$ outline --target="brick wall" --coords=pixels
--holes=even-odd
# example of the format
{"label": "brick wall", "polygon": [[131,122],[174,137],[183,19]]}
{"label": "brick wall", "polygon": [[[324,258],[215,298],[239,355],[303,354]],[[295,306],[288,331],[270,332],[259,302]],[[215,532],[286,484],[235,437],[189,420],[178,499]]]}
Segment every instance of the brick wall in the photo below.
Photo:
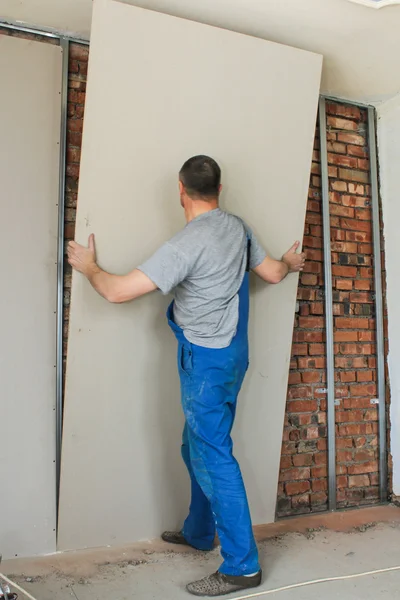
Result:
{"label": "brick wall", "polygon": [[[371,400],[376,397],[376,359],[371,204],[367,139],[367,111],[335,103],[327,103],[328,151],[333,280],[336,399],[340,402],[336,408],[337,482],[338,507],[370,504],[379,501],[378,448],[378,412]],[[326,377],[322,235],[321,189],[319,155],[319,131],[316,135],[304,238],[308,261],[298,289],[299,311],[295,321],[286,416],[283,438],[281,472],[278,493],[278,516],[327,510],[327,480]]]}
{"label": "brick wall", "polygon": [[[80,153],[81,149],[87,72],[89,50],[87,46],[76,44],[70,44],[69,63],[68,94],[67,151],[65,213],[65,240],[66,244],[74,238],[80,161]],[[71,280],[71,268],[65,260],[64,269],[64,342],[64,373],[67,350]]]}
{"label": "brick wall", "polygon": [[[376,502],[378,498],[377,429],[377,411],[370,401],[376,394],[376,365],[374,331],[370,192],[368,174],[368,151],[366,147],[366,112],[336,104],[327,106],[331,205],[335,328],[336,395],[340,402],[337,410],[338,506],[351,506]],[[283,436],[281,474],[278,495],[278,515],[283,516],[327,509],[326,394],[321,391],[326,385],[321,197],[318,130],[317,130],[312,167],[304,240],[308,261],[300,280],[298,295],[300,310],[295,320],[286,416]],[[88,47],[70,43],[65,233],[66,243],[74,236],[88,58]],[[71,268],[65,262],[64,310],[64,359],[67,351],[71,278]],[[0,29],[2,33],[53,43],[58,41]]]}

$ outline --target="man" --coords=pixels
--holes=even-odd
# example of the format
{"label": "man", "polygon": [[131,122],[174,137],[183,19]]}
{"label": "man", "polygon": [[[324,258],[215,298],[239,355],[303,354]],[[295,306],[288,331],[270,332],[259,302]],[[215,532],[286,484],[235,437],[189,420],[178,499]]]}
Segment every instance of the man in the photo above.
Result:
{"label": "man", "polygon": [[174,300],[167,312],[169,324],[178,341],[178,368],[181,385],[181,400],[186,422],[183,436],[182,455],[190,475],[192,497],[189,515],[181,532],[165,532],[162,537],[166,542],[188,545],[203,551],[212,550],[216,532],[220,539],[223,564],[216,573],[186,586],[189,592],[198,596],[217,596],[261,585],[261,573],[246,494],[239,466],[233,456],[231,434],[238,395],[248,367],[249,269],[268,283],[277,284],[290,273],[302,271],[305,259],[304,254],[298,254],[299,241],[279,261],[268,257],[249,228],[238,218],[219,209],[221,172],[217,162],[206,156],[196,156],[184,163],[179,176],[180,201],[188,224],[141,266],[124,276],[112,275],[100,269],[96,263],[94,237],[90,236],[88,249],[72,241],[68,248],[69,261],[73,268],[85,275],[95,290],[110,302],[119,303],[130,301],[159,288],[163,294],[173,293]]}

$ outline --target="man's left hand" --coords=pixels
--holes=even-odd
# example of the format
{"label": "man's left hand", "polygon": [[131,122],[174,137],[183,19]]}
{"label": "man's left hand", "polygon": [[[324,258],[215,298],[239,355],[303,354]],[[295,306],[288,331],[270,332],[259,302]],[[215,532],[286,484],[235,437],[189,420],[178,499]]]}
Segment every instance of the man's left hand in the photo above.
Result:
{"label": "man's left hand", "polygon": [[91,233],[88,243],[88,247],[83,246],[73,241],[69,242],[68,247],[68,262],[73,268],[87,277],[96,267],[96,256],[94,235]]}
{"label": "man's left hand", "polygon": [[282,259],[285,264],[287,265],[289,273],[293,273],[303,271],[305,264],[305,253],[299,253],[297,252],[300,246],[300,242],[298,240],[284,255]]}

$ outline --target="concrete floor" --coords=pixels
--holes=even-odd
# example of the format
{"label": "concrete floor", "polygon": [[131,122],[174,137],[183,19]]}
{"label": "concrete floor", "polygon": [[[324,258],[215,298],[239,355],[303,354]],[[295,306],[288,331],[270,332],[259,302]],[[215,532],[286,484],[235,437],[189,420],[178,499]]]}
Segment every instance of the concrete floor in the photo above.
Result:
{"label": "concrete floor", "polygon": [[[220,562],[218,548],[208,555],[183,548],[175,551],[160,541],[121,548],[110,548],[68,553],[28,560],[17,559],[3,563],[1,570],[23,586],[39,600],[125,600],[136,598],[143,600],[181,600],[189,597],[185,590],[185,584],[217,569]],[[352,574],[400,565],[400,509],[395,507],[378,507],[369,509],[285,520],[273,525],[257,528],[261,560],[265,576],[263,586],[254,591],[258,592],[313,579]],[[400,599],[400,571],[361,578],[315,585],[271,594],[263,597],[281,600],[335,600]]]}

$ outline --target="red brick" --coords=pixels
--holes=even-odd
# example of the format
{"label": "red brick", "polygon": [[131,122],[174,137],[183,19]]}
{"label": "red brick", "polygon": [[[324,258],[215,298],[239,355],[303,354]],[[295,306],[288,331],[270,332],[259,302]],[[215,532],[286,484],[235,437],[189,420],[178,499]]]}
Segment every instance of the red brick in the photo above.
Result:
{"label": "red brick", "polygon": [[[68,101],[72,103],[79,104],[84,104],[85,100],[85,92],[73,90],[74,89],[70,89],[68,92]],[[68,128],[70,128],[72,121],[68,124]]]}
{"label": "red brick", "polygon": [[324,318],[322,317],[318,317],[315,316],[311,317],[300,317],[299,322],[299,326],[302,328],[309,329],[320,328],[320,329],[324,328],[325,323],[324,322]]}
{"label": "red brick", "polygon": [[332,242],[331,246],[331,250],[336,252],[356,254],[358,250],[358,248],[357,243],[346,242],[340,241],[336,241],[338,242]]}
{"label": "red brick", "polygon": [[368,475],[355,475],[349,477],[349,486],[350,488],[357,487],[366,487],[370,485],[370,481]]}
{"label": "red brick", "polygon": [[291,372],[289,375],[289,382],[288,380],[289,385],[297,384],[301,383],[301,378],[302,380],[301,374],[298,372]]}
{"label": "red brick", "polygon": [[373,381],[374,377],[374,374],[372,370],[367,370],[369,371],[357,371],[357,381],[360,382],[364,382]]}
{"label": "red brick", "polygon": [[312,481],[312,491],[314,492],[323,491],[327,490],[327,480],[325,479],[318,479]]}
{"label": "red brick", "polygon": [[328,153],[328,163],[353,169],[357,168],[359,165],[359,161],[356,157],[346,156],[345,155]]}
{"label": "red brick", "polygon": [[345,399],[343,408],[347,409],[360,408],[370,408],[371,404],[370,401],[370,397],[366,397],[368,398],[355,398]]}
{"label": "red brick", "polygon": [[300,454],[293,457],[293,465],[296,467],[311,466],[313,463],[313,456],[310,454]]}
{"label": "red brick", "polygon": [[312,397],[313,395],[313,390],[311,386],[302,386],[298,387],[292,387],[289,389],[288,396],[289,399],[308,398]]}
{"label": "red brick", "polygon": [[379,467],[378,461],[369,461],[371,462],[366,462],[358,464],[351,465],[348,467],[348,471],[349,475],[359,475],[369,473],[373,473],[378,471]]}
{"label": "red brick", "polygon": [[[361,450],[357,450],[354,455],[354,461],[359,462],[366,461],[370,461],[371,459],[375,459],[375,451],[371,448],[365,448]],[[364,441],[364,445],[367,439],[363,438],[358,438]]]}
{"label": "red brick", "polygon": [[323,344],[309,344],[309,354],[310,356],[317,355],[323,355],[325,352],[325,345]]}
{"label": "red brick", "polygon": [[336,480],[337,488],[339,489],[348,487],[348,479],[346,476],[342,475],[341,475],[336,478]]}
{"label": "red brick", "polygon": [[335,326],[340,329],[369,329],[369,322],[368,318],[349,318],[337,317],[335,320]]}
{"label": "red brick", "polygon": [[319,466],[311,469],[311,476],[314,478],[319,478],[326,477],[328,473],[327,472],[327,467],[325,466]]}
{"label": "red brick", "polygon": [[77,43],[71,43],[69,47],[69,57],[72,61],[74,59],[78,61],[88,61],[89,49],[90,48],[86,45],[81,44]]}
{"label": "red brick", "polygon": [[336,129],[344,130],[349,131],[357,131],[358,127],[357,123],[354,121],[346,119],[328,116],[327,121],[327,123],[328,127],[332,127]]}
{"label": "red brick", "polygon": [[359,340],[359,333],[356,331],[341,331],[335,330],[334,333],[334,338],[335,342],[355,342]]}
{"label": "red brick", "polygon": [[339,168],[339,179],[347,180],[351,182],[368,183],[369,181],[369,175],[367,172],[358,170],[342,168]]}
{"label": "red brick", "polygon": [[301,369],[325,369],[326,365],[326,361],[325,358],[315,357],[311,358],[299,358],[298,361],[298,367]]}
{"label": "red brick", "polygon": [[344,371],[339,374],[340,376],[340,381],[343,382],[355,382],[356,380],[356,372],[352,371]]}
{"label": "red brick", "polygon": [[336,421],[337,423],[341,423],[358,422],[363,420],[363,412],[361,411],[354,411],[348,410],[342,411],[338,410],[337,412],[336,410]]}
{"label": "red brick", "polygon": [[316,371],[312,371],[308,372],[304,372],[301,374],[301,378],[303,383],[319,383],[321,380],[321,376],[320,372]]}
{"label": "red brick", "polygon": [[318,404],[316,400],[296,400],[292,401],[289,401],[287,406],[289,414],[290,413],[313,412],[318,409]]}
{"label": "red brick", "polygon": [[307,344],[293,344],[292,347],[292,355],[294,356],[298,356],[307,355],[308,353],[308,349]]}
{"label": "red brick", "polygon": [[310,468],[294,468],[287,470],[283,471],[280,476],[280,481],[296,481],[310,478]]}
{"label": "red brick", "polygon": [[378,421],[379,416],[378,415],[378,410],[375,408],[371,408],[371,409],[366,411],[364,415],[364,420],[367,421]]}
{"label": "red brick", "polygon": [[324,335],[322,331],[308,331],[298,330],[294,332],[293,341],[298,342],[322,342],[324,338]]}
{"label": "red brick", "polygon": [[318,506],[326,504],[328,498],[326,493],[324,492],[316,492],[318,493],[313,493],[310,498],[311,500],[311,505],[314,506]]}
{"label": "red brick", "polygon": [[336,454],[336,459],[338,463],[344,462],[348,462],[352,461],[353,457],[353,454],[351,450],[338,450]]}
{"label": "red brick", "polygon": [[355,134],[343,133],[339,133],[337,138],[339,142],[343,142],[343,143],[361,146],[365,146],[366,142],[366,141],[365,137]]}
{"label": "red brick", "polygon": [[333,276],[342,277],[346,277],[355,278],[357,274],[357,268],[355,267],[344,266],[334,265],[332,268],[332,272]]}
{"label": "red brick", "polygon": [[348,280],[344,279],[337,279],[335,284],[334,287],[338,290],[349,291],[353,289],[353,281],[349,279]]}
{"label": "red brick", "polygon": [[336,446],[338,449],[341,448],[351,448],[353,444],[351,439],[342,438],[338,438],[336,441]]}
{"label": "red brick", "polygon": [[350,194],[355,194],[359,195],[364,196],[365,192],[365,187],[361,184],[349,183],[348,186],[348,190]]}
{"label": "red brick", "polygon": [[286,489],[286,493],[291,496],[301,494],[310,490],[311,486],[309,481],[300,481],[298,482],[292,482],[286,483],[285,487]]}
{"label": "red brick", "polygon": [[328,142],[327,147],[329,152],[339,153],[341,154],[345,154],[347,146],[344,144],[336,142]]}
{"label": "red brick", "polygon": [[280,469],[287,469],[293,467],[292,458],[293,457],[285,455],[287,456],[281,456]]}
{"label": "red brick", "polygon": [[307,273],[303,273],[301,276],[301,284],[307,286],[317,286],[318,282],[318,276],[314,274]]}
{"label": "red brick", "polygon": [[363,221],[355,219],[341,218],[340,226],[344,229],[360,232],[364,232],[371,233],[371,223],[367,221]]}
{"label": "red brick", "polygon": [[304,494],[304,495],[292,497],[292,505],[295,510],[304,509],[304,508],[308,509],[310,502],[310,495],[308,494]]}
{"label": "red brick", "polygon": [[365,280],[361,279],[355,281],[354,284],[355,289],[360,290],[364,290],[366,291],[371,290],[372,286],[372,284],[371,280]]}
{"label": "red brick", "polygon": [[368,156],[368,154],[365,149],[359,146],[354,146],[350,144],[350,145],[347,146],[347,153],[351,156],[355,156],[360,158],[364,158]]}
{"label": "red brick", "polygon": [[333,181],[332,183],[331,181],[331,186],[334,191],[341,192],[346,192],[348,189],[348,185],[346,182],[340,181]]}
{"label": "red brick", "polygon": [[372,384],[361,384],[351,385],[350,388],[350,392],[351,396],[356,397],[361,397],[365,396],[372,397],[376,395],[376,385],[371,383]]}

